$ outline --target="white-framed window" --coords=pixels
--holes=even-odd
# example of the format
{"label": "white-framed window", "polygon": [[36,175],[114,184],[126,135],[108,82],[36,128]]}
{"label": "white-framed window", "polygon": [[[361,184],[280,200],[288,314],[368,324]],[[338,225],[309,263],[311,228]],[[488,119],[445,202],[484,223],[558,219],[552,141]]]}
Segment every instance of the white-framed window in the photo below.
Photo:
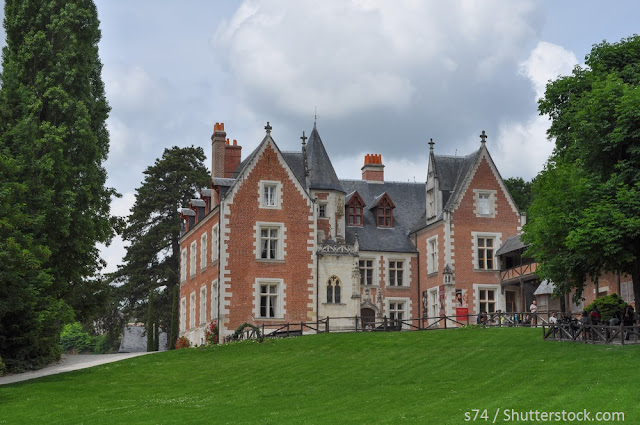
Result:
{"label": "white-framed window", "polygon": [[475,210],[476,216],[481,217],[495,217],[496,211],[496,200],[497,190],[490,190],[474,189],[474,198]]}
{"label": "white-framed window", "polygon": [[478,288],[478,312],[482,313],[484,312],[488,313],[492,313],[496,312],[497,298],[497,290],[488,288]]}
{"label": "white-framed window", "polygon": [[341,303],[341,284],[340,280],[337,276],[333,275],[327,280],[327,303],[333,303],[337,304]]}
{"label": "white-framed window", "polygon": [[219,249],[219,229],[218,224],[217,224],[213,226],[212,231],[212,239],[211,243],[212,247],[212,264],[218,261]]}
{"label": "white-framed window", "polygon": [[429,300],[430,312],[430,316],[434,318],[435,318],[439,317],[440,311],[439,295],[438,288],[434,288],[429,291],[430,302]]}
{"label": "white-framed window", "polygon": [[184,296],[182,299],[181,297],[180,312],[180,331],[185,333],[186,329],[186,321],[187,317],[186,312],[187,307],[186,304],[186,299]]}
{"label": "white-framed window", "polygon": [[207,286],[202,286],[200,292],[200,313],[199,322],[201,325],[205,323],[206,323],[206,318],[207,296]]}
{"label": "white-framed window", "polygon": [[260,195],[259,204],[261,208],[267,208],[280,209],[282,201],[282,190],[281,183],[278,181],[261,180],[259,186],[259,191]]}
{"label": "white-framed window", "polygon": [[201,270],[206,268],[207,264],[207,248],[208,246],[207,233],[203,233],[201,237],[200,258],[200,266]]}
{"label": "white-framed window", "polygon": [[193,329],[195,328],[196,318],[196,294],[197,293],[193,292],[190,295],[190,304],[189,309],[190,313],[189,318],[189,329]]}
{"label": "white-framed window", "polygon": [[494,252],[495,246],[494,241],[496,240],[492,237],[477,237],[477,268],[483,270],[494,270]]}
{"label": "white-framed window", "polygon": [[261,260],[284,260],[285,248],[285,228],[283,223],[263,223],[261,222],[256,224],[256,235],[255,258]]}
{"label": "white-framed window", "polygon": [[190,251],[189,256],[190,254],[189,263],[189,269],[190,277],[194,277],[196,273],[196,259],[197,241],[193,241],[190,246]]}
{"label": "white-framed window", "polygon": [[181,250],[180,271],[180,279],[181,283],[186,281],[187,269],[187,249],[185,248]]}
{"label": "white-framed window", "polygon": [[389,286],[404,286],[404,260],[389,260],[388,276],[388,280]]}
{"label": "white-framed window", "polygon": [[368,286],[374,284],[374,260],[370,259],[359,259],[360,282],[361,286]]}
{"label": "white-framed window", "polygon": [[318,209],[318,216],[321,218],[325,218],[327,217],[326,210],[327,205],[325,204],[319,204]]}
{"label": "white-framed window", "polygon": [[255,299],[255,308],[254,313],[256,318],[283,318],[285,313],[284,302],[284,282],[280,279],[267,279],[257,278],[255,285],[256,294]]}
{"label": "white-framed window", "polygon": [[212,282],[211,289],[211,320],[217,320],[218,316],[218,281],[217,279]]}
{"label": "white-framed window", "polygon": [[438,272],[438,242],[437,235],[433,237],[428,239],[427,242],[427,273],[429,274]]}
{"label": "white-framed window", "polygon": [[[410,306],[410,302],[408,298],[402,298],[388,297],[385,299],[386,309],[387,315],[392,324],[399,324],[400,321],[410,319],[409,310]],[[407,327],[404,324],[403,327]]]}

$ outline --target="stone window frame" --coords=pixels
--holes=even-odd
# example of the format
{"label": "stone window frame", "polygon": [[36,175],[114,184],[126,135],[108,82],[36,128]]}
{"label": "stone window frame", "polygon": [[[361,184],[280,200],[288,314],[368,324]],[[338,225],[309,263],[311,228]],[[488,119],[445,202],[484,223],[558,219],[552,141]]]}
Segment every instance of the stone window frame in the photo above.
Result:
{"label": "stone window frame", "polygon": [[[270,262],[281,262],[285,260],[286,250],[286,227],[284,223],[280,222],[257,222],[254,228],[255,233],[254,254],[255,261]],[[262,238],[263,240],[262,231],[265,229],[276,229],[278,230],[276,242],[275,258],[271,258],[268,254],[266,258],[262,258]]]}
{"label": "stone window frame", "polygon": [[[267,320],[272,319],[279,320],[283,320],[286,313],[285,288],[284,280],[275,278],[255,278],[254,291],[255,295],[254,302],[254,318],[258,320]],[[273,316],[269,315],[264,316],[261,314],[262,306],[262,298],[265,293],[261,290],[264,286],[275,287],[276,291],[273,293],[267,293],[270,297],[275,295],[276,303]]]}
{"label": "stone window frame", "polygon": [[439,269],[439,264],[438,239],[438,235],[436,235],[431,237],[426,240],[427,246],[427,274],[433,274],[438,273]]}
{"label": "stone window frame", "polygon": [[207,295],[207,286],[203,285],[200,290],[200,294],[199,307],[200,307],[199,322],[200,325],[204,325],[206,322],[206,317]]}
{"label": "stone window frame", "polygon": [[[377,279],[378,275],[376,272],[376,265],[379,261],[375,258],[361,257],[358,261],[358,266],[360,274],[360,281],[361,287],[374,287],[379,286]],[[370,270],[371,274],[371,283],[367,284],[365,281],[365,275],[362,270]],[[360,266],[362,261],[371,262],[371,268],[366,265],[364,267]]]}
{"label": "stone window frame", "polygon": [[340,279],[335,275],[331,275],[327,281],[326,286],[327,290],[326,293],[326,304],[343,304],[341,294],[342,296],[342,288],[343,286]]}
{"label": "stone window frame", "polygon": [[197,250],[197,240],[195,240],[190,244],[190,248],[189,269],[189,274],[191,278],[194,278],[196,274],[196,270]]}
{"label": "stone window frame", "polygon": [[212,249],[212,264],[214,264],[218,261],[219,251],[219,226],[220,225],[216,224],[212,227],[212,244],[211,242]]}
{"label": "stone window frame", "polygon": [[205,232],[201,235],[200,242],[200,269],[201,271],[207,268],[207,260],[208,236],[207,232]]}
{"label": "stone window frame", "polygon": [[218,318],[218,279],[216,279],[212,281],[211,286],[211,320],[215,322]]}
{"label": "stone window frame", "polygon": [[[497,190],[481,189],[473,189],[474,197],[474,212],[477,217],[491,218],[495,218],[497,212],[496,201],[497,194]],[[486,197],[486,211],[481,211],[482,205],[482,197]]]}
{"label": "stone window frame", "polygon": [[[267,209],[282,209],[282,196],[283,198],[282,189],[282,184],[280,181],[270,180],[262,180],[259,182],[258,199],[258,203],[260,208]],[[272,189],[272,202],[267,203],[267,198],[265,193],[268,189]]]}
{"label": "stone window frame", "polygon": [[[472,259],[474,272],[475,271],[485,272],[483,271],[491,272],[499,270],[497,258],[495,254],[501,244],[502,233],[486,232],[478,232],[472,231]],[[480,239],[492,239],[492,268],[486,268],[486,262],[484,268],[480,268],[479,255],[479,249],[482,248],[486,249],[486,247],[480,247],[478,240]]]}
{"label": "stone window frame", "polygon": [[193,291],[190,293],[189,314],[189,328],[190,330],[195,328],[196,320],[196,312],[197,298],[196,293],[197,292]]}
{"label": "stone window frame", "polygon": [[[406,287],[410,286],[406,284],[407,280],[405,274],[406,270],[405,263],[407,263],[406,259],[398,258],[389,258],[387,262],[387,286],[392,287]],[[398,271],[400,271],[400,279],[398,279]],[[402,284],[397,284],[398,280],[400,280]],[[398,264],[402,264],[400,268],[398,268]],[[396,283],[392,283],[392,277],[393,275],[393,282]],[[392,268],[392,262],[394,266]]]}
{"label": "stone window frame", "polygon": [[180,272],[180,281],[183,285],[185,281],[186,283],[187,275],[187,262],[188,264],[187,255],[187,248],[183,248],[181,251]]}
{"label": "stone window frame", "polygon": [[180,330],[183,334],[186,330],[187,321],[186,302],[186,297],[182,297],[181,300],[181,306],[180,311],[181,309],[180,324]]}

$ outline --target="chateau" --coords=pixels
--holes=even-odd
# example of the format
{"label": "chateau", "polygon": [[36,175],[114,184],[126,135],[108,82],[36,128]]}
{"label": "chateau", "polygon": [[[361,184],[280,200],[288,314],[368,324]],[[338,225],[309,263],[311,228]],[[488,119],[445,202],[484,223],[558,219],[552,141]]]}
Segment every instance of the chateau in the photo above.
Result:
{"label": "chateau", "polygon": [[429,144],[429,162],[425,183],[385,181],[381,154],[365,155],[361,180],[341,180],[337,176],[315,125],[308,138],[303,134],[300,152],[281,152],[272,136],[268,122],[264,139],[254,151],[243,159],[237,141],[229,142],[223,123],[216,123],[212,137],[212,185],[180,212],[186,227],[180,241],[180,332],[197,345],[204,343],[206,324],[217,321],[221,336],[230,334],[245,321],[254,325],[309,322],[331,316],[332,328],[352,327],[357,315],[363,327],[385,318],[425,326],[443,316],[458,316],[461,322],[480,312],[527,311],[530,302],[551,286],[534,277],[535,263],[520,256],[524,248],[518,238],[526,217],[519,212],[488,151],[484,130],[480,137],[478,149],[466,156],[437,156],[433,140]]}

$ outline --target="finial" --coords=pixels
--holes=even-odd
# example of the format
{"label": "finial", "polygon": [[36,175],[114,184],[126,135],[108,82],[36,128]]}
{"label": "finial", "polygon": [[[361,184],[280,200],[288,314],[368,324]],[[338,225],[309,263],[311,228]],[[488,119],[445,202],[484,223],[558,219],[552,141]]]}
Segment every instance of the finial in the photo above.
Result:
{"label": "finial", "polygon": [[480,136],[481,140],[481,143],[486,143],[486,138],[488,137],[485,132],[485,130],[482,130],[482,132]]}
{"label": "finial", "polygon": [[267,134],[271,134],[270,133],[272,129],[272,127],[271,127],[269,122],[267,122],[267,125],[263,128],[265,129]]}
{"label": "finial", "polygon": [[303,133],[302,137],[299,138],[303,141],[302,142],[303,148],[306,144],[307,136],[306,138],[305,133],[303,130]]}
{"label": "finial", "polygon": [[430,145],[430,151],[433,151],[434,150],[434,146],[435,142],[434,144],[432,137],[430,140],[431,141],[427,143]]}
{"label": "finial", "polygon": [[317,106],[315,107],[314,118],[314,129],[316,128],[316,124],[318,116],[317,113]]}

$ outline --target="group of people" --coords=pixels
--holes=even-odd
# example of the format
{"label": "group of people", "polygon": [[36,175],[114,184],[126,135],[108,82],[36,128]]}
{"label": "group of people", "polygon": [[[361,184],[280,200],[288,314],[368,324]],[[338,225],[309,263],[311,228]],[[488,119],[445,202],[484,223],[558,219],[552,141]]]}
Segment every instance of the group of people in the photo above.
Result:
{"label": "group of people", "polygon": [[[591,311],[583,310],[579,319],[574,318],[570,313],[565,313],[559,318],[554,311],[549,318],[549,324],[572,324],[577,326],[579,324],[583,326],[588,325],[600,325],[617,326],[621,325],[625,327],[630,327],[640,325],[639,318],[634,309],[631,305],[627,305],[622,311],[616,311],[608,321],[603,322],[600,311],[594,306]],[[629,340],[631,332],[628,328],[624,332],[624,339]]]}

